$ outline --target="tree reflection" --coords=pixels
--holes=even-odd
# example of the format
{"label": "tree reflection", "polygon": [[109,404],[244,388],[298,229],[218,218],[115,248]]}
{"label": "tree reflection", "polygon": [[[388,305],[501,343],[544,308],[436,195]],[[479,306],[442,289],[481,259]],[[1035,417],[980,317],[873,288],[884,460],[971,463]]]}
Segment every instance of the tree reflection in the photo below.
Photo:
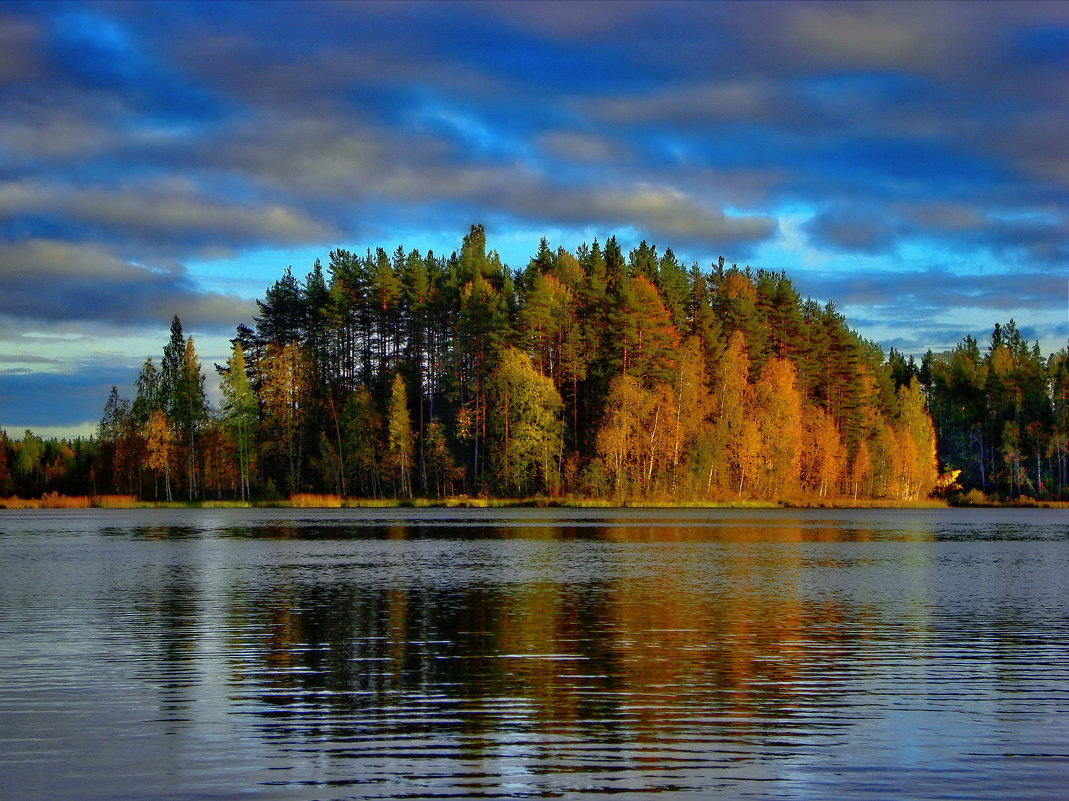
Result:
{"label": "tree reflection", "polygon": [[[731,529],[731,547],[700,540],[691,528],[611,527],[583,535],[618,546],[654,542],[654,562],[643,568],[650,551],[637,551],[635,564],[618,548],[594,581],[514,581],[496,574],[452,586],[370,583],[366,572],[345,573],[323,581],[295,571],[279,571],[253,595],[235,594],[232,605],[231,677],[242,698],[271,719],[271,736],[302,739],[328,731],[333,740],[390,734],[460,738],[467,750],[482,748],[501,732],[528,727],[542,740],[555,732],[625,743],[659,743],[696,737],[751,742],[793,725],[790,718],[837,701],[850,653],[866,635],[866,609],[848,608],[831,597],[816,604],[805,592],[801,578],[809,563],[804,551],[782,545],[834,539],[833,529],[781,526],[773,533],[743,526]],[[819,727],[808,727],[806,735],[819,736]]]}

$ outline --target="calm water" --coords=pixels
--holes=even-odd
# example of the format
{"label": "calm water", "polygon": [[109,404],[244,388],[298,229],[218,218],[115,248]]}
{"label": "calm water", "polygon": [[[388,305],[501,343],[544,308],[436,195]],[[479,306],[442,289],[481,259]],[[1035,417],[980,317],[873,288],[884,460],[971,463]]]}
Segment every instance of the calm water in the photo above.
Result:
{"label": "calm water", "polygon": [[0,791],[2,799],[311,799],[575,797],[825,799],[1065,799],[1069,782],[1069,514],[1049,511],[613,511],[91,510],[0,512]]}

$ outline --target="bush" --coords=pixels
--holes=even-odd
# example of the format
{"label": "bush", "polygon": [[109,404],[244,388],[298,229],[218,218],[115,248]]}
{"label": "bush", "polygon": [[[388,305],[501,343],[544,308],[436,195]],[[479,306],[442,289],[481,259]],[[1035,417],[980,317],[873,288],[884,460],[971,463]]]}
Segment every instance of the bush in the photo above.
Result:
{"label": "bush", "polygon": [[979,489],[974,488],[966,492],[950,494],[948,501],[951,506],[960,507],[983,506],[991,505],[990,499]]}

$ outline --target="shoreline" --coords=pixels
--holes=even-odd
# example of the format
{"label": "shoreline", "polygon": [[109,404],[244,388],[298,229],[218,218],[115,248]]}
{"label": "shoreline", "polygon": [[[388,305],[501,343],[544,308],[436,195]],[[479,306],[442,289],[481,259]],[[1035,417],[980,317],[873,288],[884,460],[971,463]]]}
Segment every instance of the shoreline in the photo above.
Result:
{"label": "shoreline", "polygon": [[1024,508],[1069,509],[1069,502],[1024,500],[1010,502],[990,501],[955,504],[943,499],[929,499],[910,501],[883,499],[862,500],[846,499],[786,499],[776,500],[744,499],[725,501],[642,499],[605,499],[570,497],[494,498],[459,496],[447,498],[377,499],[343,498],[339,496],[302,494],[285,499],[248,501],[226,500],[180,501],[161,501],[139,500],[132,496],[73,496],[51,495],[34,499],[0,497],[0,509],[181,509],[255,508],[352,509],[436,508],[502,508],[623,509],[646,508],[682,509],[691,508],[718,509],[937,509],[960,508]]}

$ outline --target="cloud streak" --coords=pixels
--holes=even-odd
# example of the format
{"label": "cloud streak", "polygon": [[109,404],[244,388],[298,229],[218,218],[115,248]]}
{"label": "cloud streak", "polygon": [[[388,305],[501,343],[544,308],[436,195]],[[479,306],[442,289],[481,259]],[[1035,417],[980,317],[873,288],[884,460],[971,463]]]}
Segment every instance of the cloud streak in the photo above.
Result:
{"label": "cloud streak", "polygon": [[0,316],[29,323],[36,321],[51,323],[77,321],[156,328],[167,323],[176,314],[193,327],[230,330],[237,322],[249,319],[255,307],[252,301],[199,289],[185,270],[179,267],[157,271],[130,263],[98,246],[72,244],[48,240],[31,240],[14,244],[0,244]]}

